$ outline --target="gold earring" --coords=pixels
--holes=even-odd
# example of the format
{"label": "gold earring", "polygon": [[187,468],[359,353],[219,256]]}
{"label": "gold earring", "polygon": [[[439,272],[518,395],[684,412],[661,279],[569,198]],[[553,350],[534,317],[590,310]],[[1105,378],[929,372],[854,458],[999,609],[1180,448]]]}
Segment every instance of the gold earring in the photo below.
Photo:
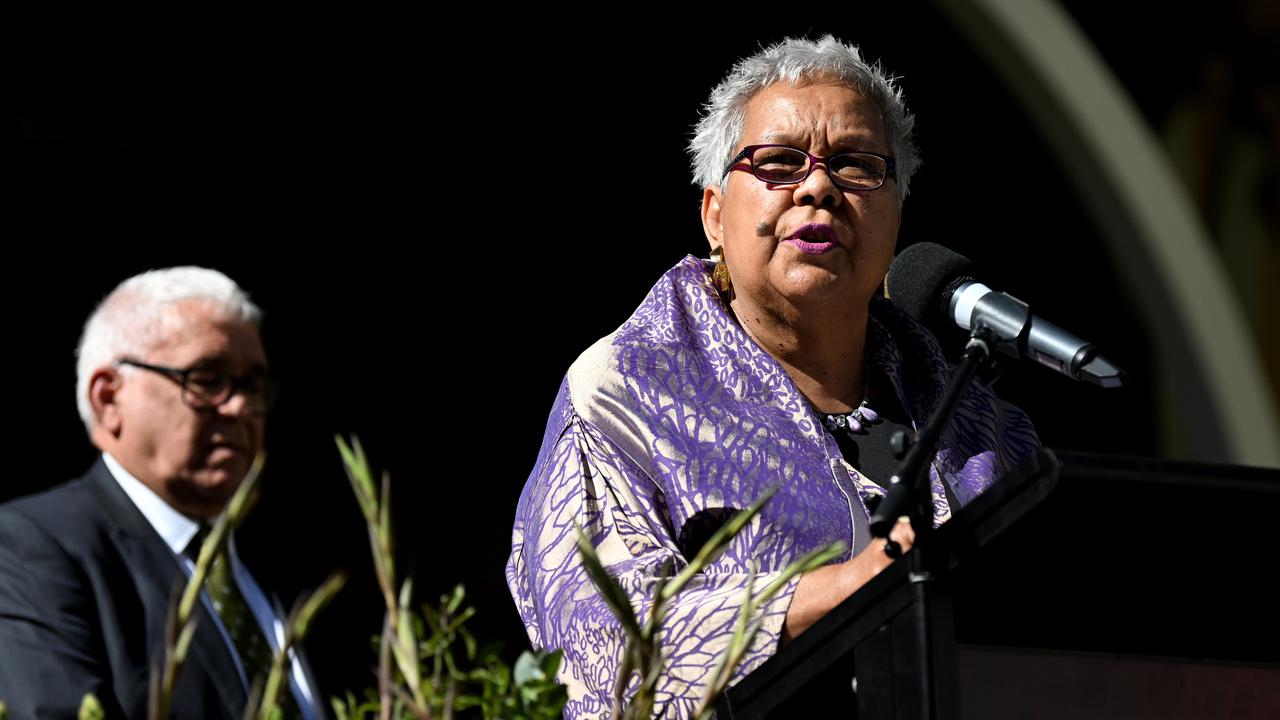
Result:
{"label": "gold earring", "polygon": [[712,273],[712,279],[713,285],[720,294],[727,297],[732,297],[732,283],[727,265],[724,260],[723,247],[716,247],[711,252],[710,257],[715,263]]}

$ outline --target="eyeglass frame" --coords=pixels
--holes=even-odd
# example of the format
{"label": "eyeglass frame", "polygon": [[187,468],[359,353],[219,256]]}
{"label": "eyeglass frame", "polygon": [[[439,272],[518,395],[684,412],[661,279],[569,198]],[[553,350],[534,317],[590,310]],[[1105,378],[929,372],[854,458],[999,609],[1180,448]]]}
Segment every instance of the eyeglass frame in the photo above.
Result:
{"label": "eyeglass frame", "polygon": [[[186,368],[177,368],[146,363],[125,357],[113,361],[113,367],[129,366],[157,373],[179,384],[181,388],[181,397],[184,403],[193,410],[202,411],[216,410],[226,404],[238,393],[243,393],[248,400],[257,402],[260,409],[256,412],[251,410],[251,414],[262,415],[274,404],[275,394],[275,386],[269,374],[263,373],[256,375],[236,375],[207,369],[198,365]],[[227,381],[225,392],[227,396],[218,402],[208,401],[193,402],[192,398],[199,399],[205,396],[201,393],[191,389],[190,382],[190,375],[197,372],[204,372],[225,377]],[[260,387],[254,387],[254,383],[260,383]]]}
{"label": "eyeglass frame", "polygon": [[[806,180],[820,163],[826,170],[833,184],[842,189],[852,191],[869,191],[879,189],[890,176],[896,180],[896,161],[894,157],[867,151],[844,151],[824,157],[814,155],[804,150],[785,144],[761,144],[745,146],[730,162],[722,175],[726,176],[734,170],[749,172],[761,182],[776,185],[800,184]],[[803,177],[793,180],[780,181],[762,178],[757,174],[754,165],[754,152],[767,148],[784,148],[804,154],[808,160],[808,168]],[[853,187],[842,181],[830,169],[830,160],[843,155],[860,155],[876,157],[885,163],[885,173],[876,186],[870,187]],[[747,162],[744,168],[743,159]]]}

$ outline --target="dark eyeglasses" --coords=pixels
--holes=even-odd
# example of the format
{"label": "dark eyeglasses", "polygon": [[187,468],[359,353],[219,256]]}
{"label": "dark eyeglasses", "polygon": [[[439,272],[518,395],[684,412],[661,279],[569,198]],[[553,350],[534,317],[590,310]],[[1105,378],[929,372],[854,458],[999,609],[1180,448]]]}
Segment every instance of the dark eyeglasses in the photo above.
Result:
{"label": "dark eyeglasses", "polygon": [[183,402],[193,409],[200,410],[216,409],[227,402],[238,392],[243,392],[249,403],[250,413],[263,415],[275,401],[275,385],[264,371],[242,376],[236,376],[216,370],[198,366],[184,369],[149,364],[124,357],[114,362],[115,367],[126,365],[161,374],[181,385]]}
{"label": "dark eyeglasses", "polygon": [[846,152],[820,157],[790,146],[773,144],[747,146],[735,156],[724,171],[725,175],[734,170],[750,172],[762,181],[774,184],[795,184],[805,181],[817,165],[823,165],[835,185],[844,189],[858,191],[873,190],[882,186],[886,178],[895,175],[895,160],[891,157],[869,152]]}

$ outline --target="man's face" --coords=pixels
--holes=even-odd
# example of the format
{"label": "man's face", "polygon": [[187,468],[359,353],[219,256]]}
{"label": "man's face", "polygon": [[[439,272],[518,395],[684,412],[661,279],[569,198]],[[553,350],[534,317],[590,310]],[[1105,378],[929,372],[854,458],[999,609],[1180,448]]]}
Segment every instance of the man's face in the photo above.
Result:
{"label": "man's face", "polygon": [[[184,402],[182,384],[168,376],[136,368],[122,368],[117,398],[120,426],[113,454],[131,472],[173,506],[188,516],[208,518],[220,512],[246,475],[263,442],[265,409],[260,400],[237,390],[219,407],[196,409]],[[203,301],[178,302],[166,324],[165,339],[142,357],[129,358],[150,364],[181,369],[200,368],[241,378],[267,373],[267,360],[255,325],[228,318],[225,313]]]}

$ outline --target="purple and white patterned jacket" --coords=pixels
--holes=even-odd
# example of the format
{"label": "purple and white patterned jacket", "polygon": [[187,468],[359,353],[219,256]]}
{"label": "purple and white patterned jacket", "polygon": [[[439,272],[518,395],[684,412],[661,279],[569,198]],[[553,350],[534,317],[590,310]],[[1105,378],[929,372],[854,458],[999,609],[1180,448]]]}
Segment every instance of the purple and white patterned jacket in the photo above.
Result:
{"label": "purple and white patterned jacket", "polygon": [[[705,261],[689,256],[662,277],[633,316],[614,333],[594,344],[570,367],[551,413],[539,457],[519,502],[506,578],[534,647],[564,649],[560,680],[568,686],[567,718],[606,717],[626,636],[589,579],[575,547],[575,522],[589,535],[605,567],[625,588],[640,618],[651,606],[655,576],[670,559],[677,573],[697,549],[688,544],[700,527],[746,507],[769,485],[780,488],[758,517],[673,601],[662,637],[666,672],[658,687],[658,707],[667,706],[667,717],[687,717],[698,703],[731,636],[751,562],[757,565],[757,592],[804,553],[838,539],[855,555],[866,542],[866,499],[884,491],[849,465],[783,369],[736,325],[711,284]],[[946,481],[963,505],[1039,444],[1032,425],[1022,412],[998,400],[988,388],[977,383],[963,398],[931,470],[936,525],[951,516],[940,482]],[[920,425],[941,397],[951,371],[933,336],[886,300],[874,299],[868,326],[867,356],[891,380],[913,424]],[[761,627],[734,680],[744,676],[775,652],[797,578],[761,609]]]}

